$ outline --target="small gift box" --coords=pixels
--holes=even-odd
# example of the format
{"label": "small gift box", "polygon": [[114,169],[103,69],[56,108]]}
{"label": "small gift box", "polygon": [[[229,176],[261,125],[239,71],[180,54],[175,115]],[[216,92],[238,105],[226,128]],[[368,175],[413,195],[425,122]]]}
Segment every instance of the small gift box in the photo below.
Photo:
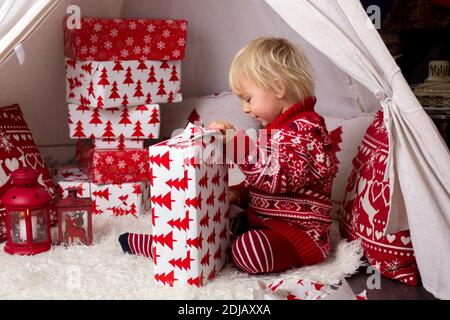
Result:
{"label": "small gift box", "polygon": [[125,107],[146,104],[180,102],[182,98],[181,89],[181,61],[155,61],[151,60],[133,61],[82,61],[66,58],[66,102],[86,107],[106,109],[116,108],[120,106]]}
{"label": "small gift box", "polygon": [[93,148],[89,152],[89,158],[87,170],[88,175],[91,181],[98,184],[123,183],[132,182],[147,181],[149,168],[148,153],[148,149],[135,149],[113,150],[101,150]]}
{"label": "small gift box", "polygon": [[159,137],[160,125],[160,110],[159,105],[155,104],[151,105],[142,105],[134,107],[121,107],[114,109],[101,109],[99,108],[91,109],[87,107],[73,104],[68,104],[69,132],[71,138],[83,139],[87,137],[100,139],[155,139]]}
{"label": "small gift box", "polygon": [[150,211],[150,187],[149,182],[138,182],[114,184],[109,184],[101,185],[90,182],[87,174],[82,171],[78,168],[64,168],[57,171],[57,176],[64,178],[58,180],[59,192],[63,197],[67,197],[70,190],[75,189],[79,198],[91,198],[93,202],[93,214],[102,214],[112,216],[118,216],[129,215],[138,216],[146,214]]}
{"label": "small gift box", "polygon": [[226,253],[229,243],[229,206],[227,197],[228,183],[227,165],[222,162],[222,152],[220,147],[210,143],[218,132],[213,130],[208,130],[190,125],[183,133],[173,138],[149,147],[150,172],[153,236],[154,276],[158,283],[169,286],[182,285],[189,285],[199,287],[212,280],[225,264],[227,259]]}

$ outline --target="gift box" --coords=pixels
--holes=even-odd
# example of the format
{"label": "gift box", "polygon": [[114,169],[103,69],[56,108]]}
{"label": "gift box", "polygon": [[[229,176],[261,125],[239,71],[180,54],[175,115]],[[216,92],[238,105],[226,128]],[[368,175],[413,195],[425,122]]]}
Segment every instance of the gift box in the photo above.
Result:
{"label": "gift box", "polygon": [[71,138],[82,138],[86,137],[101,138],[106,138],[108,139],[122,137],[126,139],[154,139],[159,137],[160,123],[160,110],[159,105],[142,105],[135,107],[122,107],[115,109],[101,109],[99,108],[91,109],[87,107],[73,104],[68,104],[69,132]]}
{"label": "gift box", "polygon": [[125,61],[85,61],[66,58],[66,102],[87,107],[107,109],[148,104],[178,102],[182,101],[181,86],[181,61],[159,61],[155,60]]}
{"label": "gift box", "polygon": [[98,184],[124,183],[133,182],[147,181],[149,168],[148,153],[148,149],[135,149],[113,150],[101,150],[93,148],[89,152],[89,157],[87,169],[88,176],[91,181]]}
{"label": "gift box", "polygon": [[79,29],[71,28],[70,21],[68,26],[66,17],[64,20],[64,48],[65,56],[75,59],[86,60],[112,61],[119,60],[184,60],[187,30],[187,20],[128,19],[82,18],[81,19]]}
{"label": "gift box", "polygon": [[93,139],[92,142],[95,149],[99,149],[102,150],[106,149],[111,150],[111,149],[115,150],[134,149],[143,149],[145,141],[143,140],[139,140],[125,139],[121,137],[118,139]]}
{"label": "gift box", "polygon": [[221,157],[220,150],[208,142],[215,140],[210,132],[218,133],[217,131],[207,130],[190,125],[183,133],[173,138],[152,146],[149,150],[152,216],[152,224],[153,242],[152,246],[154,261],[154,277],[158,283],[169,286],[188,285],[199,287],[212,280],[225,264],[227,259],[227,250],[229,243],[229,205],[227,197],[228,185],[228,178],[227,167],[222,161],[213,161],[206,149],[212,150],[211,155],[216,151],[216,156]]}
{"label": "gift box", "polygon": [[148,182],[139,182],[101,185],[90,182],[87,174],[82,171],[79,168],[73,167],[71,168],[63,168],[57,172],[59,190],[60,196],[67,197],[69,189],[77,189],[77,197],[91,197],[95,205],[94,214],[100,214],[114,216],[132,215],[136,217],[150,212],[150,186]]}

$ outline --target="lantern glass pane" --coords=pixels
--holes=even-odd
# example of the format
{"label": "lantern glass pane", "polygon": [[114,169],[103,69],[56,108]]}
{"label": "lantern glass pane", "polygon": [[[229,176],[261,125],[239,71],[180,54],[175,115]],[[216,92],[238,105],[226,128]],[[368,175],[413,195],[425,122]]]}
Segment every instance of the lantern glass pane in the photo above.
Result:
{"label": "lantern glass pane", "polygon": [[26,243],[27,239],[26,222],[26,215],[27,215],[26,211],[11,211],[9,212],[10,218],[10,224],[11,240],[13,243],[22,244]]}
{"label": "lantern glass pane", "polygon": [[77,243],[87,244],[88,226],[88,211],[82,210],[72,210],[70,211],[63,211],[61,215],[62,231],[62,242],[66,244]]}
{"label": "lantern glass pane", "polygon": [[32,236],[33,242],[36,243],[43,242],[48,240],[47,228],[46,213],[46,209],[37,209],[39,210],[35,210],[31,211],[31,216]]}

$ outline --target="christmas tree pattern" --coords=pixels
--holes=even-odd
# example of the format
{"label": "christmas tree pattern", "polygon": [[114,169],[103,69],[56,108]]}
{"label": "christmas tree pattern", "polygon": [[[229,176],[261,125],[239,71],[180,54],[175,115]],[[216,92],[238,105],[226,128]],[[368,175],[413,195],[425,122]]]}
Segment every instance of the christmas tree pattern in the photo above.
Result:
{"label": "christmas tree pattern", "polygon": [[158,108],[153,108],[151,115],[151,117],[148,123],[151,124],[155,125],[154,126],[159,123],[160,123],[159,117],[159,113]]}
{"label": "christmas tree pattern", "polygon": [[176,65],[173,65],[171,74],[171,78],[168,80],[174,82],[180,81],[179,80],[177,72]]}
{"label": "christmas tree pattern", "polygon": [[86,137],[86,136],[83,131],[83,126],[81,122],[82,121],[78,121],[76,125],[74,136],[75,137],[80,139]]}
{"label": "christmas tree pattern", "polygon": [[90,122],[88,123],[92,124],[95,124],[97,126],[98,124],[102,124],[104,122],[102,122],[99,110],[100,110],[99,108],[95,108],[91,116]]}
{"label": "christmas tree pattern", "polygon": [[134,83],[134,81],[132,77],[131,67],[128,67],[126,72],[125,77],[123,84],[127,84],[129,87],[129,85]]}
{"label": "christmas tree pattern", "polygon": [[113,71],[117,71],[118,74],[119,72],[124,70],[122,65],[121,61],[115,61],[115,67],[114,65]]}
{"label": "christmas tree pattern", "polygon": [[103,135],[102,136],[104,141],[110,141],[114,140],[115,136],[112,126],[111,121],[107,121],[104,131]]}
{"label": "christmas tree pattern", "polygon": [[114,81],[112,85],[110,97],[109,95],[109,99],[113,99],[114,101],[119,98],[120,98],[120,95],[118,93],[118,86],[116,81]]}
{"label": "christmas tree pattern", "polygon": [[110,84],[108,80],[107,71],[105,67],[104,67],[101,72],[100,79],[98,83],[98,85],[102,85],[104,88],[105,86]]}
{"label": "christmas tree pattern", "polygon": [[155,70],[154,66],[152,66],[150,67],[149,76],[147,80],[148,83],[152,84],[157,82],[157,79],[155,77]]}
{"label": "christmas tree pattern", "polygon": [[135,93],[134,92],[134,97],[137,97],[139,100],[143,95],[142,88],[141,84],[142,84],[140,80],[138,80],[136,84]]}
{"label": "christmas tree pattern", "polygon": [[164,80],[162,78],[159,83],[159,87],[158,85],[159,91],[158,89],[157,95],[161,96],[161,97],[167,94],[165,90]]}
{"label": "christmas tree pattern", "polygon": [[127,124],[131,124],[132,123],[129,117],[129,115],[128,108],[124,107],[121,114],[121,121],[120,119],[119,124],[122,124],[126,126]]}

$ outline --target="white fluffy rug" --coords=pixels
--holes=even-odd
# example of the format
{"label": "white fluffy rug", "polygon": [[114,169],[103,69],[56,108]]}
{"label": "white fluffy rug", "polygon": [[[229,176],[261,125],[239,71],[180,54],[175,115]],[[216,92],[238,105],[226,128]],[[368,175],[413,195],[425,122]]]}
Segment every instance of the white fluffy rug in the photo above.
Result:
{"label": "white fluffy rug", "polygon": [[144,233],[150,231],[151,223],[149,216],[139,218],[125,217],[114,219],[96,216],[94,220],[95,243],[91,246],[54,247],[51,251],[34,256],[11,256],[3,251],[4,244],[0,245],[0,299],[162,299],[253,299],[253,289],[258,289],[258,279],[268,283],[281,277],[287,282],[295,283],[300,278],[307,279],[326,284],[337,284],[341,279],[354,273],[361,264],[362,253],[359,243],[347,243],[338,237],[337,229],[335,225],[332,234],[333,252],[326,261],[318,265],[291,270],[287,272],[262,276],[250,276],[239,271],[230,265],[220,272],[216,279],[202,288],[180,288],[162,287],[154,281],[152,274],[153,265],[147,258],[123,254],[117,239],[120,234],[127,231]]}

